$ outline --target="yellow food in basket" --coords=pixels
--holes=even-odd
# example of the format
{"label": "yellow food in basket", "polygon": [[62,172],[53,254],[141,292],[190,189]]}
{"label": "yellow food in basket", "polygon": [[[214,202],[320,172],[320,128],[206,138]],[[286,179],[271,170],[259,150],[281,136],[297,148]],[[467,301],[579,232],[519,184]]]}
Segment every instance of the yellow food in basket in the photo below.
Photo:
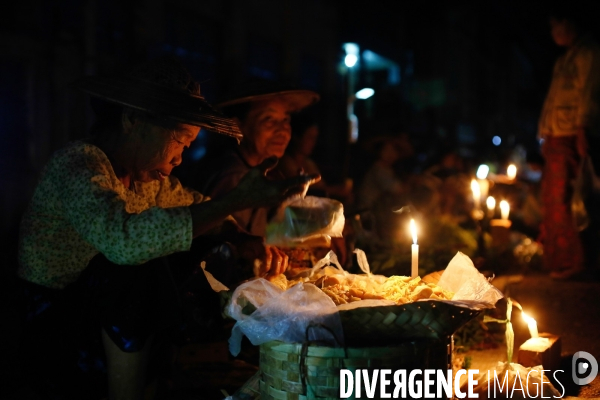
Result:
{"label": "yellow food in basket", "polygon": [[330,297],[336,305],[344,304],[355,301],[370,299],[385,299],[393,301],[399,305],[423,299],[431,299],[448,300],[452,299],[454,293],[443,289],[434,283],[427,283],[421,280],[420,277],[412,278],[405,276],[392,276],[384,280],[355,275],[331,275],[323,272],[309,278],[299,278],[288,281],[283,274],[277,277],[277,285],[283,289],[289,288],[301,282],[314,284]]}

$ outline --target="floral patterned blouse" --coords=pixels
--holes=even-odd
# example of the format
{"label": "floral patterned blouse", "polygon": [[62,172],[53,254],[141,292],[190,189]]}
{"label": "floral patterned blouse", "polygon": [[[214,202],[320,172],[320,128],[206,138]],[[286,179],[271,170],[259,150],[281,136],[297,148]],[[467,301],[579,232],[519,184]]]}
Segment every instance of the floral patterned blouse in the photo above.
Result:
{"label": "floral patterned blouse", "polygon": [[152,259],[176,252],[189,250],[192,239],[192,223],[189,205],[209,200],[200,193],[184,188],[174,176],[164,180],[145,183],[135,182],[135,190],[127,189],[117,177],[108,158],[100,148],[83,141],[78,141],[55,153],[44,170],[20,225],[19,264],[18,275],[25,280],[48,287],[60,289],[75,281],[94,256],[101,253],[114,263],[124,265],[141,264]]}

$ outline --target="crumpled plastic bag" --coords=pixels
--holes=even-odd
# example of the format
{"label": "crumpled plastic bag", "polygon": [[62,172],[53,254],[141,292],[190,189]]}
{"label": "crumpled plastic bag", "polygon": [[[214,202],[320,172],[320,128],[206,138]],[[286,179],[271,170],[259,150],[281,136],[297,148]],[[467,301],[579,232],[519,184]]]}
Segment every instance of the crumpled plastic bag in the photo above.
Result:
{"label": "crumpled plastic bag", "polygon": [[342,203],[336,200],[312,196],[307,196],[303,198],[295,198],[286,202],[281,206],[276,215],[268,224],[266,235],[266,244],[285,247],[294,247],[298,246],[309,247],[314,243],[321,245],[331,242],[331,237],[341,237],[345,222]]}
{"label": "crumpled plastic bag", "polygon": [[488,308],[495,305],[497,301],[504,297],[502,292],[492,285],[476,268],[470,258],[461,252],[457,252],[444,271],[438,282],[438,286],[455,293],[451,301],[454,303],[459,303],[473,309],[477,309]]}
{"label": "crumpled plastic bag", "polygon": [[[504,362],[499,362],[494,369],[481,373],[476,379],[479,383],[473,388],[473,393],[478,395],[478,400],[499,399],[558,398],[562,397],[558,391],[549,380],[545,373],[542,378],[543,365],[527,368],[519,364]],[[467,393],[467,382],[460,386],[463,393]]]}
{"label": "crumpled plastic bag", "polygon": [[[268,281],[261,278],[244,283],[235,290],[228,308],[228,314],[237,321],[233,328],[229,343],[230,353],[235,356],[239,355],[243,335],[247,336],[253,345],[258,345],[274,340],[291,343],[316,342],[331,346],[343,346],[343,330],[337,308],[331,299],[313,284],[299,284],[288,290],[283,291]],[[250,304],[256,309],[248,315],[243,311]]]}

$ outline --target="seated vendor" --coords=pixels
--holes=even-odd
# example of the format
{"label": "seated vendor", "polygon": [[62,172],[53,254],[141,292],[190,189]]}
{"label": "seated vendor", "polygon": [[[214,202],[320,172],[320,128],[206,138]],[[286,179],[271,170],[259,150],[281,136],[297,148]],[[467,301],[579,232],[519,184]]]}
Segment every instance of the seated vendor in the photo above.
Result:
{"label": "seated vendor", "polygon": [[[255,267],[256,275],[280,274],[285,266],[281,257],[268,253],[260,240],[247,234],[228,216],[247,209],[272,206],[287,197],[299,193],[313,177],[300,177],[275,183],[263,176],[275,163],[267,156],[254,159],[243,175],[215,200],[183,187],[170,173],[181,163],[183,151],[197,138],[200,127],[236,138],[241,137],[238,127],[233,121],[213,109],[200,95],[200,88],[181,64],[172,58],[162,58],[144,64],[117,78],[86,78],[78,83],[80,88],[101,101],[94,104],[98,119],[89,138],[72,143],[54,154],[45,168],[21,223],[18,274],[22,281],[28,323],[23,337],[24,347],[34,355],[37,351],[54,352],[48,357],[37,355],[36,361],[30,361],[32,385],[45,381],[43,398],[92,398],[75,378],[61,370],[62,365],[84,365],[85,353],[72,353],[72,345],[81,338],[84,327],[91,329],[93,338],[103,344],[107,367],[109,399],[142,399],[148,353],[156,334],[178,324],[177,295],[164,255],[189,250],[193,238],[203,235],[219,236],[240,247],[253,246],[255,251],[241,251]],[[60,390],[72,390],[68,393],[56,393]]]}
{"label": "seated vendor", "polygon": [[[217,151],[207,155],[200,165],[195,181],[189,185],[217,200],[224,196],[230,196],[231,192],[250,171],[272,157],[282,158],[291,137],[291,113],[298,111],[318,101],[319,97],[317,93],[307,90],[288,89],[278,83],[261,81],[251,81],[226,97],[216,105],[227,115],[233,118],[241,130],[243,137],[239,146],[234,140]],[[236,211],[232,215],[241,227],[254,235],[265,237],[269,208],[257,206]],[[280,256],[288,257],[274,247],[270,247],[271,252]]]}

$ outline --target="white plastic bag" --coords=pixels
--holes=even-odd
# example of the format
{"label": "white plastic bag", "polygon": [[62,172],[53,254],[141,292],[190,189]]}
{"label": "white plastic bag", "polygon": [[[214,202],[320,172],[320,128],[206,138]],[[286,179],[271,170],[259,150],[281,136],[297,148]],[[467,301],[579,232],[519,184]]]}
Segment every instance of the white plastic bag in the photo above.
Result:
{"label": "white plastic bag", "polygon": [[[228,309],[229,315],[237,321],[233,329],[229,342],[230,351],[235,357],[240,353],[242,336],[246,335],[253,345],[257,345],[273,340],[277,340],[291,343],[302,343],[306,341],[317,341],[330,346],[343,346],[343,330],[337,308],[331,299],[313,284],[299,284],[288,290],[283,291],[263,278],[243,283],[235,290]],[[244,314],[243,310],[248,301],[257,309],[249,315]]]}
{"label": "white plastic bag", "polygon": [[345,222],[342,203],[333,199],[310,196],[303,198],[296,198],[284,203],[277,214],[267,226],[266,241],[269,245],[288,247],[302,246],[306,247],[312,241],[317,242],[321,239],[329,240],[333,237],[341,237]]}

